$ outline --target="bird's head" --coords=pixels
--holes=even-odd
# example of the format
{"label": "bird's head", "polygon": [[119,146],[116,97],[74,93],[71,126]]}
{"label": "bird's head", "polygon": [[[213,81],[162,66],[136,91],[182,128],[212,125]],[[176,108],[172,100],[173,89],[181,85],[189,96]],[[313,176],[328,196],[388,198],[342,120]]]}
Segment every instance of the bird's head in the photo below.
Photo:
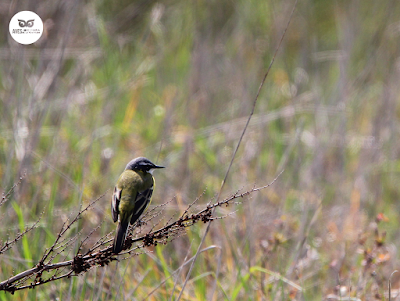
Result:
{"label": "bird's head", "polygon": [[156,165],[146,158],[144,157],[139,157],[130,161],[127,165],[125,169],[126,170],[138,170],[151,173],[153,169],[158,169],[163,168],[165,167]]}

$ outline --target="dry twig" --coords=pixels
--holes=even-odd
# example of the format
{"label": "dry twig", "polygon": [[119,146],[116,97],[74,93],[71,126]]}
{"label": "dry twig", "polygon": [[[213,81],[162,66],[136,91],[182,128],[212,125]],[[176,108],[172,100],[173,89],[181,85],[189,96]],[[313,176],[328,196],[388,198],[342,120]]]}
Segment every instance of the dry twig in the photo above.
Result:
{"label": "dry twig", "polygon": [[[52,261],[64,250],[71,245],[71,241],[76,240],[76,237],[71,238],[64,241],[63,239],[71,228],[71,226],[79,220],[85,212],[93,208],[94,204],[104,196],[104,193],[102,196],[90,203],[87,207],[82,210],[69,222],[64,223],[52,246],[46,250],[41,259],[34,267],[0,282],[0,290],[13,293],[16,291],[31,288],[64,278],[80,275],[97,266],[105,266],[113,261],[118,260],[118,256],[112,253],[111,239],[108,234],[104,236],[84,253],[81,253],[87,237],[81,242],[77,251],[73,259],[56,263]],[[185,228],[189,227],[199,222],[209,223],[222,217],[214,215],[214,209],[219,207],[226,206],[235,203],[237,199],[241,199],[255,192],[259,191],[268,187],[276,181],[280,174],[269,184],[261,187],[253,188],[244,192],[238,191],[227,198],[212,204],[207,204],[207,206],[198,212],[191,214],[188,209],[176,220],[157,230],[148,232],[148,233],[139,237],[135,238],[130,234],[127,238],[123,250],[120,255],[129,255],[129,257],[137,255],[140,250],[150,246],[157,246],[157,244],[165,244],[183,233]]]}

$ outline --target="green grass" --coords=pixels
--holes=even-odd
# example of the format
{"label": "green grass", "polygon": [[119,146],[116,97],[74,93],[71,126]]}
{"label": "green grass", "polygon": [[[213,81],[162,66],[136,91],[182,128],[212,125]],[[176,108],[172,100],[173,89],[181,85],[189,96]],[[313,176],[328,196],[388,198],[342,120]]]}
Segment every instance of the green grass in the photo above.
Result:
{"label": "green grass", "polygon": [[[43,17],[54,21],[55,25],[41,44],[18,47],[8,40],[7,26],[3,26],[0,41],[0,165],[1,191],[6,194],[23,174],[23,179],[0,207],[0,246],[13,239],[40,218],[39,224],[0,257],[0,281],[34,266],[54,241],[64,222],[112,187],[128,161],[142,155],[168,167],[155,173],[156,183],[153,206],[171,200],[164,212],[141,230],[143,234],[154,224],[159,227],[183,212],[188,204],[204,193],[192,210],[202,209],[218,192],[258,88],[289,16],[292,1],[166,1],[162,2],[103,1],[81,3],[58,14],[54,5],[43,2]],[[343,2],[306,0],[299,3],[281,49],[259,98],[253,118],[236,157],[222,196],[269,183],[283,167],[284,172],[274,185],[247,198],[241,204],[217,209],[217,215],[226,217],[213,223],[180,300],[321,300],[332,294],[339,296],[338,286],[342,286],[342,297],[388,300],[387,289],[389,277],[398,267],[399,227],[399,121],[398,18],[400,11],[398,1],[386,0],[378,4],[372,0]],[[175,300],[182,289],[189,267],[185,262],[195,255],[206,226],[200,223],[166,245],[144,249],[143,253],[105,267],[96,267],[82,275],[11,294],[0,293],[1,300]],[[67,233],[67,239],[80,232],[82,239],[102,222],[90,239],[90,243],[116,229],[110,218],[110,195],[110,191]],[[80,240],[54,258],[54,262],[72,259]],[[66,47],[61,62],[51,56],[58,47]],[[392,288],[398,289],[400,277],[392,276]],[[23,3],[16,3],[15,10],[30,9]],[[4,21],[13,13],[3,13]],[[61,72],[51,73],[55,65]]]}

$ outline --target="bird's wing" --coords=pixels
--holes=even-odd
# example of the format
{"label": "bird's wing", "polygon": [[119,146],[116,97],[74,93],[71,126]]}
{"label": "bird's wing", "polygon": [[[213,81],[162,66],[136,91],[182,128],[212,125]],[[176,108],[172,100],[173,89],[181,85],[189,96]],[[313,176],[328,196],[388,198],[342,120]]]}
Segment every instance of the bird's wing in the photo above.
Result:
{"label": "bird's wing", "polygon": [[116,222],[118,220],[119,210],[119,204],[120,202],[122,189],[115,187],[114,190],[112,198],[111,207],[112,217],[114,222]]}
{"label": "bird's wing", "polygon": [[140,193],[138,193],[135,202],[135,206],[133,214],[131,218],[130,224],[134,224],[147,208],[151,201],[151,199],[153,191],[153,184],[151,187],[147,189]]}

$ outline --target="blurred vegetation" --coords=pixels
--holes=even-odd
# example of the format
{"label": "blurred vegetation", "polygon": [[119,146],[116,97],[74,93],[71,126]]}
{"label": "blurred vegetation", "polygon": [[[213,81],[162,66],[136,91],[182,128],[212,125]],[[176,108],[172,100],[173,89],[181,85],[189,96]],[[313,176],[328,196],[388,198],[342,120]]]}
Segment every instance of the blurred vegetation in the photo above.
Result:
{"label": "blurred vegetation", "polygon": [[[199,208],[212,199],[218,191],[262,78],[289,17],[294,1],[228,0],[192,1],[108,1],[32,1],[3,1],[0,5],[0,167],[1,189],[5,194],[23,175],[22,182],[0,209],[2,244],[41,218],[37,228],[1,257],[0,281],[35,265],[46,248],[52,244],[63,221],[112,187],[128,160],[143,155],[168,168],[155,174],[157,185],[153,199],[154,205],[172,200],[159,224],[177,215],[205,191],[198,203]],[[213,224],[183,295],[183,300],[331,300],[349,296],[356,300],[388,300],[387,287],[390,274],[399,267],[400,155],[399,131],[400,95],[400,2],[393,0],[336,1],[306,0],[299,2],[281,49],[260,96],[255,112],[223,192],[225,196],[241,189],[268,184],[283,167],[285,172],[272,187],[253,196],[237,206],[218,213],[222,215],[238,210],[234,214]],[[82,276],[49,284],[38,289],[18,292],[13,296],[0,292],[0,300],[170,300],[178,295],[190,265],[181,266],[195,254],[204,230],[202,225],[188,229],[187,235],[135,257],[107,267],[94,269]],[[46,24],[44,34],[37,43],[27,46],[16,44],[8,34],[8,21],[20,10],[34,10]],[[83,237],[102,222],[98,237],[114,230],[110,215],[110,196],[109,192],[80,222],[75,232],[82,231]],[[393,291],[400,286],[400,273],[392,277]]]}

